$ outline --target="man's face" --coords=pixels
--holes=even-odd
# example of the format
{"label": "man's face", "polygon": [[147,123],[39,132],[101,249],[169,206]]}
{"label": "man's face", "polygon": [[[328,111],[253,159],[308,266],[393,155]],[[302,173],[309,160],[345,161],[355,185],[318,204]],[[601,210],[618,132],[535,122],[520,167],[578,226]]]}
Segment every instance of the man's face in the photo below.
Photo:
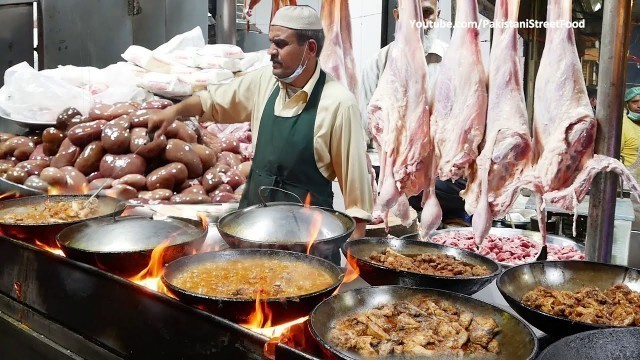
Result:
{"label": "man's face", "polygon": [[279,26],[271,26],[269,33],[270,46],[268,52],[271,58],[272,63],[273,73],[276,77],[283,78],[291,75],[301,63],[305,63],[311,55],[310,50],[304,51],[308,44],[298,45],[295,31],[291,29]]}
{"label": "man's face", "polygon": [[432,23],[436,21],[437,19],[438,13],[437,0],[422,0],[421,3],[424,21],[427,23]]}
{"label": "man's face", "polygon": [[[437,19],[439,11],[437,5],[437,0],[422,0],[421,5],[423,17],[424,22],[429,25],[433,24]],[[396,21],[399,19],[399,12],[396,7],[393,11],[393,15]],[[430,27],[425,28],[426,32],[427,32],[432,28]]]}
{"label": "man's face", "polygon": [[640,113],[640,95],[638,95],[634,97],[629,101],[627,103],[629,110],[636,113]]}

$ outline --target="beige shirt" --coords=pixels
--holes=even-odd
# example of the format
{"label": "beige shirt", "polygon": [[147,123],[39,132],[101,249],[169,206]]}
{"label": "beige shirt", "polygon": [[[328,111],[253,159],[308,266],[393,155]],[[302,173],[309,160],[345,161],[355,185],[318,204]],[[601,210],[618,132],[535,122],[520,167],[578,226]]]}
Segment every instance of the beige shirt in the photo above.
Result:
{"label": "beige shirt", "polygon": [[[314,131],[314,154],[318,170],[330,181],[337,179],[344,197],[346,213],[355,218],[370,220],[373,207],[373,197],[365,154],[366,148],[363,130],[360,123],[360,112],[354,95],[344,86],[327,74],[324,88],[319,101]],[[279,85],[279,94],[274,106],[274,115],[286,117],[296,116],[302,112],[313,88],[317,82],[320,74],[319,65],[309,82],[291,98],[287,99],[285,85],[273,76],[271,67],[265,67],[240,77],[225,85],[210,86],[205,90],[195,93],[200,97],[204,111],[217,122],[224,123],[251,122],[253,146],[254,150],[259,136],[259,128],[264,107],[273,90]],[[284,138],[282,143],[274,143],[273,146],[287,146]]]}

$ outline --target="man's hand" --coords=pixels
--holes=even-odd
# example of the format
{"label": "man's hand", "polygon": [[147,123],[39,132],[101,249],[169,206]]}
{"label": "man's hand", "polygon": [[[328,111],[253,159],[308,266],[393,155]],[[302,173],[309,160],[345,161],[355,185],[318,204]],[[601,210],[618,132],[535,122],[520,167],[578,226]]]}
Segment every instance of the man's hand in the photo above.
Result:
{"label": "man's hand", "polygon": [[362,238],[366,236],[366,228],[367,222],[366,220],[358,219],[353,219],[356,221],[356,225],[355,229],[350,238],[350,240]]}
{"label": "man's hand", "polygon": [[154,130],[155,132],[153,141],[159,139],[173,123],[176,119],[178,117],[176,109],[176,104],[154,113],[150,115],[148,122],[148,129],[149,133],[153,133]]}
{"label": "man's hand", "polygon": [[202,108],[200,97],[196,95],[192,95],[192,96],[175,105],[166,108],[150,116],[148,123],[148,129],[150,133],[156,130],[154,137],[155,140],[162,136],[178,117],[185,117],[202,116],[204,112]]}

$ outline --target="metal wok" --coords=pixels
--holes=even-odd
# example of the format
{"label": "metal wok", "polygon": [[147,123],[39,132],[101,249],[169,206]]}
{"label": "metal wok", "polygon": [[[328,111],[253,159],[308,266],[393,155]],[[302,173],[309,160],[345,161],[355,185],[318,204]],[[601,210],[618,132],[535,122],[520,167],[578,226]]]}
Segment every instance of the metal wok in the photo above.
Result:
{"label": "metal wok", "polygon": [[319,225],[317,235],[310,249],[310,254],[333,262],[340,265],[340,247],[350,236],[355,228],[355,222],[349,215],[330,209],[315,207],[306,208],[299,204],[283,202],[274,202],[245,208],[225,215],[218,222],[218,229],[222,237],[229,246],[233,248],[275,249],[306,253],[309,245],[309,241],[313,236],[313,227]]}
{"label": "metal wok", "polygon": [[567,360],[599,360],[603,359],[614,360],[626,360],[638,358],[640,351],[640,328],[611,328],[590,331],[577,334],[564,338],[556,342],[551,345],[541,353],[537,360],[554,360],[558,359]]}
{"label": "metal wok", "polygon": [[[56,247],[56,235],[65,228],[71,225],[92,219],[104,217],[111,217],[122,214],[126,206],[124,203],[117,199],[105,196],[96,196],[99,206],[97,214],[84,219],[62,222],[56,222],[50,221],[42,223],[32,224],[25,224],[10,222],[4,222],[0,221],[0,232],[4,235],[14,239],[31,243],[39,242],[50,247]],[[33,207],[48,202],[62,202],[78,200],[85,201],[89,199],[92,195],[40,195],[8,200],[0,202],[0,216],[22,212],[33,211]]]}
{"label": "metal wok", "polygon": [[548,261],[546,262],[537,262],[516,266],[507,270],[501,274],[497,281],[497,286],[500,292],[511,307],[525,320],[535,327],[552,336],[565,336],[591,330],[612,327],[604,325],[592,324],[568,319],[548,314],[529,307],[521,303],[522,297],[528,292],[539,286],[558,290],[575,291],[585,287],[594,287],[605,290],[617,284],[625,284],[635,291],[640,291],[640,271],[629,267],[601,263],[582,261]]}
{"label": "metal wok", "polygon": [[[500,345],[500,352],[490,359],[518,360],[523,359],[533,359],[537,351],[537,339],[531,329],[523,322],[509,313],[497,307],[476,299],[463,295],[436,289],[421,289],[397,286],[383,286],[379,287],[362,288],[335,295],[319,304],[311,314],[309,324],[311,333],[323,347],[327,356],[331,358],[354,359],[364,358],[353,352],[338,349],[329,342],[329,333],[338,321],[346,317],[364,312],[381,305],[409,299],[415,296],[427,296],[448,301],[458,307],[471,312],[476,316],[489,316],[493,318],[501,329],[496,338]],[[398,359],[402,357],[387,357],[391,359]],[[490,357],[478,357],[484,359]]]}
{"label": "metal wok", "polygon": [[[488,258],[468,251],[434,243],[411,240],[387,238],[363,238],[353,240],[344,244],[343,251],[349,263],[355,262],[358,268],[360,276],[368,283],[375,286],[386,285],[399,285],[422,288],[432,288],[446,290],[467,295],[471,295],[479,291],[489,284],[500,272],[500,265]],[[486,276],[464,277],[442,276],[423,274],[394,269],[367,260],[373,252],[382,252],[388,247],[404,255],[416,255],[425,253],[432,254],[444,254],[453,256],[457,259],[473,265],[484,266],[492,273]]]}
{"label": "metal wok", "polygon": [[291,321],[308,315],[318,303],[331,295],[342,281],[344,274],[342,269],[328,261],[320,258],[296,252],[277,250],[255,249],[238,249],[204,253],[183,257],[170,263],[166,266],[161,279],[166,288],[181,301],[237,323],[246,323],[249,317],[256,309],[256,299],[233,298],[210,296],[192,292],[174,285],[174,281],[177,276],[191,267],[207,263],[226,263],[231,261],[261,258],[275,259],[290,262],[298,262],[317,267],[320,271],[324,271],[332,276],[334,281],[329,287],[312,293],[291,297],[261,299],[260,303],[266,305],[272,314],[272,324],[276,325]]}
{"label": "metal wok", "polygon": [[168,241],[167,245],[162,254],[162,264],[168,263],[180,257],[192,254],[201,247],[206,237],[208,230],[200,221],[187,219],[169,217],[165,219],[156,220],[137,216],[96,219],[79,223],[68,227],[58,234],[57,239],[58,244],[67,257],[96,267],[123,277],[130,277],[138,274],[149,265],[153,250],[160,245]]}
{"label": "metal wok", "polygon": [[44,192],[19,184],[13,182],[0,177],[0,194],[13,194],[16,198],[30,196],[44,195]]}

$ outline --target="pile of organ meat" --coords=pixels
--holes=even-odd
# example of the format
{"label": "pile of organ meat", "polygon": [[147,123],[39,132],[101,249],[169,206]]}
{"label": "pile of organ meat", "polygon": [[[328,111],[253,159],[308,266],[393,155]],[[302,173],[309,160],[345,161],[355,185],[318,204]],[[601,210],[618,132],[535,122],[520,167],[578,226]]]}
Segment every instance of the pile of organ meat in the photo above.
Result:
{"label": "pile of organ meat", "polygon": [[[455,247],[471,251],[487,257],[495,261],[511,265],[518,265],[534,261],[540,252],[541,248],[540,244],[523,235],[498,236],[494,234],[490,234],[486,236],[479,247],[474,240],[474,235],[472,231],[449,231],[431,237],[431,242]],[[548,244],[548,260],[584,260],[584,253],[570,246],[561,246]]]}
{"label": "pile of organ meat", "polygon": [[471,312],[460,309],[446,301],[425,296],[420,296],[408,300],[377,307],[366,312],[350,316],[337,322],[329,334],[329,342],[344,350],[354,351],[364,356],[406,355],[439,357],[448,356],[461,356],[465,354],[475,354],[500,353],[500,346],[495,336],[501,330],[493,317],[475,316]]}
{"label": "pile of organ meat", "polygon": [[627,286],[623,284],[618,284],[605,291],[591,287],[585,287],[575,292],[549,289],[539,286],[525,294],[522,299],[523,304],[540,311],[556,316],[563,317],[582,322],[614,326],[640,326],[640,293],[633,291]]}
{"label": "pile of organ meat", "polygon": [[485,267],[471,264],[459,260],[452,256],[444,254],[420,254],[416,256],[407,256],[399,253],[390,248],[386,248],[383,253],[373,252],[368,259],[373,262],[394,269],[423,274],[443,276],[468,277],[481,276],[489,275],[491,271]]}
{"label": "pile of organ meat", "polygon": [[[17,136],[13,134],[0,134],[0,177],[18,184],[49,193],[81,193],[102,188],[106,195],[142,203],[175,203],[179,204],[220,203],[238,201],[251,165],[250,158],[251,137],[244,133],[218,136],[192,121],[177,121],[157,140],[148,132],[147,127],[150,114],[173,104],[166,100],[152,100],[141,104],[133,102],[95,105],[88,114],[81,114],[77,109],[68,108],[59,115],[55,126],[38,133],[25,136]],[[242,136],[243,146],[234,135]]]}

